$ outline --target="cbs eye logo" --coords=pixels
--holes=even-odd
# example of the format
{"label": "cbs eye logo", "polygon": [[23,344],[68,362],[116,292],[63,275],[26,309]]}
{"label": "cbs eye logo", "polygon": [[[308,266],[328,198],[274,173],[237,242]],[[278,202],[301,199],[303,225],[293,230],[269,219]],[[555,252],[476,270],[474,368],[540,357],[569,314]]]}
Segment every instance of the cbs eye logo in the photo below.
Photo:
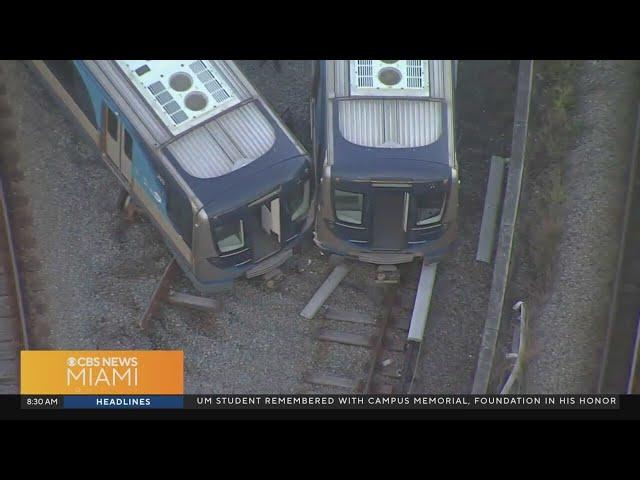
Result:
{"label": "cbs eye logo", "polygon": [[69,357],[67,360],[67,365],[70,367],[72,367],[76,365],[77,363],[76,359],[73,357]]}

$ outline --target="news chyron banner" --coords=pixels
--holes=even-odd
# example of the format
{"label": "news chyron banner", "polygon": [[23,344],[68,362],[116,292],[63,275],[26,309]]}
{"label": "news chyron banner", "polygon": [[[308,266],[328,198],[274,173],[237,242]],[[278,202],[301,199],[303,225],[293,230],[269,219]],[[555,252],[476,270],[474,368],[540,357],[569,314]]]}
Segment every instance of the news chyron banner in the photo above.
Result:
{"label": "news chyron banner", "polygon": [[331,395],[309,394],[200,394],[184,395],[184,356],[182,351],[101,350],[97,351],[21,351],[21,408],[26,409],[214,409],[222,410],[259,409],[451,409],[459,410],[532,409],[606,409],[620,409],[620,398],[616,395],[549,395],[517,394],[505,395],[437,394]]}
{"label": "news chyron banner", "polygon": [[[22,351],[20,367],[20,391],[23,398],[23,406],[30,406],[28,396],[56,396],[55,403],[63,403],[54,407],[66,408],[183,408],[184,378],[184,356],[182,351],[140,351],[136,350],[58,351]],[[34,407],[39,402],[33,397]]]}

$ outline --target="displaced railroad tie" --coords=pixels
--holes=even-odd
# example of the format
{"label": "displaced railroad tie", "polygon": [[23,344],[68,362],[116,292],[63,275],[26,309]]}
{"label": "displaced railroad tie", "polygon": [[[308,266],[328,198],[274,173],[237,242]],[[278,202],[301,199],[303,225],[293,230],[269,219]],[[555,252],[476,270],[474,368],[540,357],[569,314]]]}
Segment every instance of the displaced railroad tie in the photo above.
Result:
{"label": "displaced railroad tie", "polygon": [[215,312],[221,310],[221,303],[218,301],[210,298],[191,295],[178,292],[170,291],[167,301],[171,305],[190,308],[207,312]]}
{"label": "displaced railroad tie", "polygon": [[339,284],[346,276],[351,268],[348,265],[343,263],[336,266],[331,273],[310,300],[301,313],[301,316],[307,319],[313,319],[322,306]]}
{"label": "displaced railroad tie", "polygon": [[356,312],[347,312],[339,311],[331,307],[327,307],[324,317],[330,320],[342,321],[352,323],[370,325],[376,325],[376,319],[369,315]]}
{"label": "displaced railroad tie", "polygon": [[423,338],[429,311],[431,299],[435,282],[437,267],[438,263],[428,264],[424,261],[422,267],[421,272],[409,329],[408,335],[408,339],[414,341],[421,342]]}
{"label": "displaced railroad tie", "polygon": [[316,332],[316,338],[321,341],[325,341],[347,345],[372,348],[376,345],[376,335],[369,335],[345,332],[323,328],[319,328]]}
{"label": "displaced railroad tie", "polygon": [[149,303],[145,311],[139,320],[139,326],[143,329],[147,329],[152,316],[156,314],[160,303],[165,302],[178,307],[184,307],[207,312],[217,312],[221,310],[222,306],[221,302],[217,300],[173,291],[171,288],[171,284],[179,274],[180,269],[174,257],[164,271],[153,292]]}
{"label": "displaced railroad tie", "polygon": [[319,385],[343,388],[354,391],[358,389],[360,381],[354,379],[331,374],[321,373],[308,373],[303,376],[303,381],[309,383]]}
{"label": "displaced railroad tie", "polygon": [[143,329],[147,329],[151,318],[157,311],[160,302],[165,300],[168,295],[171,283],[179,272],[179,267],[175,258],[172,258],[170,262],[165,269],[152,294],[148,305],[145,311],[139,320],[139,326]]}
{"label": "displaced railroad tie", "polygon": [[504,186],[505,167],[508,163],[509,159],[496,156],[492,156],[483,213],[477,250],[476,260],[487,263],[491,262],[495,244],[495,239],[498,227],[498,216],[503,198]]}

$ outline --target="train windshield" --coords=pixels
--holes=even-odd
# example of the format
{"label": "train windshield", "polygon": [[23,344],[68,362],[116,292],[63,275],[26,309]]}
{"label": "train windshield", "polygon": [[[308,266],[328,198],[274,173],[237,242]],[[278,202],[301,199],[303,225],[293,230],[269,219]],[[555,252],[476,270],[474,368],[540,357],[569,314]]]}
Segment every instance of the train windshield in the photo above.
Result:
{"label": "train windshield", "polygon": [[334,199],[336,217],[339,221],[352,224],[361,225],[362,223],[364,199],[364,195],[360,193],[344,191],[336,189]]}
{"label": "train windshield", "polygon": [[427,192],[418,194],[415,198],[416,212],[416,226],[422,226],[439,222],[441,220],[445,199],[445,194],[442,188],[435,184],[430,186]]}
{"label": "train windshield", "polygon": [[237,221],[214,227],[214,232],[218,248],[221,253],[228,253],[237,251],[245,247],[244,226],[242,219]]}
{"label": "train windshield", "polygon": [[288,196],[287,201],[289,212],[291,212],[291,220],[295,221],[304,216],[307,212],[310,206],[310,181],[308,180],[298,184]]}

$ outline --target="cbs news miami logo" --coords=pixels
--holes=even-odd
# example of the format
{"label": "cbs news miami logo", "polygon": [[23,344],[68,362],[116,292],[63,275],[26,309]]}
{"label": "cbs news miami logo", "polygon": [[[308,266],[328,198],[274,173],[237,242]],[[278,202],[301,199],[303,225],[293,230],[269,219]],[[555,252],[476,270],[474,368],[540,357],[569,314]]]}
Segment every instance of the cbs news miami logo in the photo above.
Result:
{"label": "cbs news miami logo", "polygon": [[20,373],[21,381],[20,390],[22,394],[81,394],[85,395],[98,394],[184,394],[184,360],[182,351],[21,351]]}

